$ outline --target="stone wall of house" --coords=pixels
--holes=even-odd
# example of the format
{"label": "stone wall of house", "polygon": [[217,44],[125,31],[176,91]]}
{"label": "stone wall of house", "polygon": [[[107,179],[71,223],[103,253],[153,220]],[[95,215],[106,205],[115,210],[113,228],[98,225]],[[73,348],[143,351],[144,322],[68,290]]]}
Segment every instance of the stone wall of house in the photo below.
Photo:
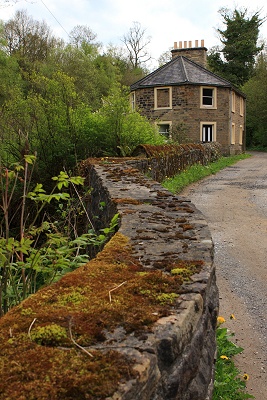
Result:
{"label": "stone wall of house", "polygon": [[[240,144],[239,135],[240,124],[245,130],[244,123],[244,116],[240,115],[240,96],[236,95],[236,112],[232,114],[231,105],[231,92],[229,88],[217,87],[217,105],[216,109],[200,108],[200,94],[201,86],[191,85],[172,86],[172,109],[154,109],[154,88],[148,88],[138,89],[135,93],[136,102],[140,114],[146,116],[149,120],[162,122],[165,121],[169,123],[171,121],[172,125],[173,137],[183,142],[189,141],[197,143],[201,141],[201,122],[210,123],[216,123],[216,130],[217,134],[216,141],[222,145],[223,154],[229,155],[230,153],[235,154],[244,151],[244,142]],[[236,125],[235,145],[231,144],[229,132],[231,132],[231,120]]]}

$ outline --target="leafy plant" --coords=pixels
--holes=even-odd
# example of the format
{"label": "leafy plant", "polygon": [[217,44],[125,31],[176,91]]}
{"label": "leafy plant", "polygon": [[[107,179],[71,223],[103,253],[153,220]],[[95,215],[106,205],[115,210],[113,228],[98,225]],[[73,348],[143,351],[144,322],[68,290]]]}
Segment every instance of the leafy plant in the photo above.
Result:
{"label": "leafy plant", "polygon": [[229,332],[227,328],[222,328],[221,324],[226,321],[222,317],[218,317],[218,325],[216,334],[217,342],[217,355],[214,387],[213,400],[240,400],[252,398],[253,399],[254,397],[246,392],[246,381],[248,377],[247,373],[242,375],[238,368],[235,365],[233,357],[243,351],[243,349],[232,342],[231,338],[235,335]]}
{"label": "leafy plant", "polygon": [[[0,213],[0,316],[31,294],[36,292],[41,286],[51,284],[67,273],[87,262],[89,257],[87,251],[89,247],[101,247],[115,230],[118,220],[117,213],[112,219],[109,227],[102,229],[98,234],[94,229],[77,188],[79,186],[83,186],[83,178],[79,176],[70,176],[65,172],[61,171],[59,175],[51,179],[56,183],[50,193],[46,193],[43,185],[38,183],[35,187],[31,189],[31,176],[36,157],[32,155],[25,155],[23,164],[16,164],[9,169],[1,165],[0,184],[0,192],[1,196]],[[87,219],[87,232],[78,235],[78,222],[71,215],[82,214],[83,218]],[[55,208],[51,208],[52,214],[48,212],[52,203],[58,204],[61,219],[55,220],[52,215]],[[70,195],[70,188],[74,188],[75,197]],[[22,199],[20,203],[16,201],[18,197]],[[65,203],[65,208],[61,206]]]}

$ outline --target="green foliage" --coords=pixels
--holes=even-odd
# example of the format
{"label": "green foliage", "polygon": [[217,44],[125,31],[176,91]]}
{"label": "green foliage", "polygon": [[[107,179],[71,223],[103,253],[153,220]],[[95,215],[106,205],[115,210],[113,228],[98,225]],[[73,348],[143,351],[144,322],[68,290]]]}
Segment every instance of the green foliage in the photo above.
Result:
{"label": "green foliage", "polygon": [[[138,78],[129,65],[124,53],[114,48],[101,55],[101,44],[95,41],[96,35],[87,27],[79,26],[72,30],[70,43],[66,43],[52,36],[46,24],[34,20],[24,11],[20,11],[5,24],[0,32],[0,136],[1,143],[0,153],[5,162],[16,162],[29,152],[38,154],[38,178],[36,169],[34,179],[47,183],[64,168],[68,171],[74,169],[78,162],[90,156],[128,154],[136,144],[146,139],[151,134],[154,140],[156,134],[146,121],[140,119],[138,115],[131,116],[125,94],[121,100],[115,98],[113,88],[119,86],[121,82],[132,82]],[[111,101],[114,106],[114,114],[110,114],[107,105]],[[27,149],[25,149],[25,138],[27,138]],[[134,129],[135,122],[138,127]]]}
{"label": "green foliage", "polygon": [[239,400],[253,398],[255,397],[246,392],[246,381],[248,378],[247,374],[242,375],[239,370],[235,365],[233,357],[243,351],[243,349],[232,342],[233,334],[229,332],[227,328],[223,328],[219,325],[216,332],[217,344],[217,355],[214,386],[213,400]]}
{"label": "green foliage", "polygon": [[164,143],[164,138],[158,132],[149,122],[148,120],[136,112],[131,112],[129,102],[128,91],[124,88],[115,87],[109,96],[103,99],[103,105],[99,112],[94,114],[88,113],[86,117],[87,119],[82,130],[82,136],[90,151],[90,156],[129,156],[135,147],[139,144],[160,144]]}
{"label": "green foliage", "polygon": [[266,114],[267,106],[267,58],[266,54],[262,54],[258,59],[253,77],[244,85],[242,89],[245,93],[247,97],[246,105],[247,103],[247,147],[258,147],[261,149],[267,148],[267,112]]}
{"label": "green foliage", "polygon": [[[265,18],[260,18],[260,10],[251,16],[247,16],[247,9],[241,10],[234,9],[233,11],[223,8],[220,11],[224,23],[226,27],[225,30],[218,29],[222,46],[221,50],[215,48],[208,56],[208,63],[212,71],[220,75],[238,87],[241,87],[244,83],[248,81],[253,74],[256,55],[262,50],[263,46],[257,46],[257,43],[259,35],[259,28],[265,20]],[[221,52],[223,56],[223,59],[220,54]]]}
{"label": "green foliage", "polygon": [[[0,185],[1,201],[0,206],[0,315],[6,312],[13,306],[19,303],[29,295],[36,292],[41,286],[50,284],[58,280],[65,274],[73,270],[88,261],[88,248],[101,248],[116,228],[118,221],[118,215],[113,216],[109,227],[102,229],[99,233],[95,232],[82,200],[76,187],[83,186],[83,178],[79,176],[70,176],[65,172],[61,171],[58,176],[53,177],[54,186],[50,193],[46,193],[42,184],[37,184],[32,190],[30,181],[31,173],[30,166],[34,166],[36,157],[31,155],[25,155],[23,164],[15,164],[12,169],[1,166]],[[76,216],[77,212],[88,222],[82,226],[87,226],[87,232],[79,235]],[[48,211],[52,203],[59,205],[59,213],[60,219],[56,220]],[[70,194],[70,187],[73,187],[78,199]],[[14,202],[17,196],[22,199],[21,203]],[[64,211],[63,202],[68,211]]]}

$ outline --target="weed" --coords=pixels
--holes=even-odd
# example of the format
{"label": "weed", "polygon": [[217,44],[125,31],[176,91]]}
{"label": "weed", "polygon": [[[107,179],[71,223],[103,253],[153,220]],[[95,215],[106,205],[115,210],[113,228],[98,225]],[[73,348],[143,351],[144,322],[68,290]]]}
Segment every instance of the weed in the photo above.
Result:
{"label": "weed", "polygon": [[226,320],[222,317],[218,317],[218,325],[216,333],[217,343],[217,355],[214,387],[213,400],[234,400],[253,399],[254,397],[246,392],[246,382],[249,378],[248,374],[242,374],[235,365],[233,357],[243,351],[243,349],[232,342],[231,338],[235,335],[229,332],[228,329],[221,326]]}

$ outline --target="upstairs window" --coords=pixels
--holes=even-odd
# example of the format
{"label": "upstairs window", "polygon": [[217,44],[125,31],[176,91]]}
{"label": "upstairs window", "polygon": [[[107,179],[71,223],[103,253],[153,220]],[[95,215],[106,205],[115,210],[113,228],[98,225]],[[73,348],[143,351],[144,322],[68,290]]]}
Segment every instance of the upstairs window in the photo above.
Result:
{"label": "upstairs window", "polygon": [[216,88],[205,87],[201,87],[201,108],[211,108],[213,109],[217,108],[217,92]]}
{"label": "upstairs window", "polygon": [[235,113],[236,103],[236,99],[235,92],[232,92],[232,112]]}
{"label": "upstairs window", "polygon": [[133,111],[135,111],[135,92],[132,92],[130,97],[131,109]]}
{"label": "upstairs window", "polygon": [[243,116],[244,114],[244,100],[241,96],[240,98],[240,116]]}
{"label": "upstairs window", "polygon": [[166,87],[162,88],[155,88],[154,91],[155,104],[154,105],[155,109],[171,109],[172,107],[172,92],[171,87]]}

